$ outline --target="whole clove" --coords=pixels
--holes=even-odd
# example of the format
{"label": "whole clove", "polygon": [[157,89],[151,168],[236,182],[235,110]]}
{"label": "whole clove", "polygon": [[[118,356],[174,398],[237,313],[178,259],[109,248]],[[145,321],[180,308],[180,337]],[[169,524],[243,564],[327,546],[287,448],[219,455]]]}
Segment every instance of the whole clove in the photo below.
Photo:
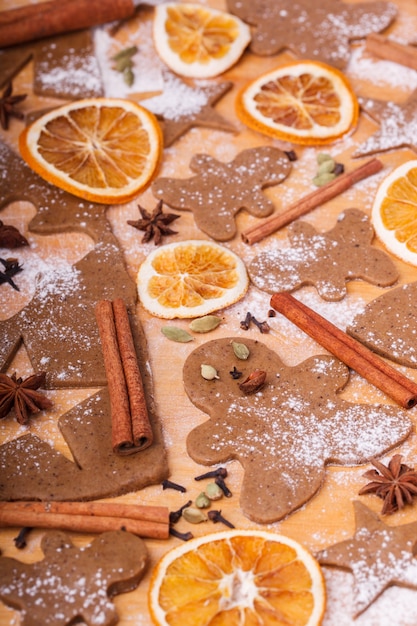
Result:
{"label": "whole clove", "polygon": [[297,155],[295,151],[293,150],[287,150],[289,151],[284,151],[284,152],[291,163],[292,162],[297,160]]}
{"label": "whole clove", "polygon": [[223,517],[220,510],[212,510],[208,512],[208,518],[215,523],[219,522],[224,524],[225,525],[230,528],[236,528],[233,524]]}
{"label": "whole clove", "polygon": [[233,369],[229,373],[232,377],[235,380],[239,379],[242,375],[242,372],[237,370],[236,366],[234,366]]}
{"label": "whole clove", "polygon": [[243,330],[247,330],[249,329],[252,318],[252,316],[250,312],[247,312],[245,319],[240,322],[240,326]]}
{"label": "whole clove", "polygon": [[219,486],[223,493],[226,497],[232,497],[232,493],[230,490],[227,486],[222,476],[217,476],[215,479],[215,483]]}
{"label": "whole clove", "polygon": [[227,469],[223,467],[219,467],[219,468],[207,472],[196,477],[195,478],[196,481],[213,478],[220,477],[225,478],[227,475]]}
{"label": "whole clove", "polygon": [[245,319],[240,322],[240,327],[244,330],[248,330],[252,322],[257,326],[261,333],[265,334],[270,331],[270,327],[266,321],[260,322],[249,312],[246,313]]}
{"label": "whole clove", "polygon": [[170,524],[174,524],[178,522],[182,515],[182,513],[184,509],[189,507],[192,503],[191,499],[188,502],[181,506],[178,510],[170,512],[169,514],[169,518]]}
{"label": "whole clove", "polygon": [[13,540],[17,549],[22,549],[26,547],[27,543],[26,539],[29,533],[32,529],[31,527],[23,527],[18,534]]}
{"label": "whole clove", "polygon": [[178,491],[184,493],[186,492],[186,488],[176,483],[166,479],[167,480],[163,480],[162,485],[163,490],[168,489],[173,489]]}
{"label": "whole clove", "polygon": [[252,321],[258,328],[262,334],[265,334],[269,332],[270,331],[270,327],[268,323],[266,321],[260,322],[253,316],[252,317]]}
{"label": "whole clove", "polygon": [[194,535],[190,532],[183,533],[178,531],[175,529],[170,527],[169,532],[171,535],[175,537],[184,541],[188,541],[192,539],[193,539]]}

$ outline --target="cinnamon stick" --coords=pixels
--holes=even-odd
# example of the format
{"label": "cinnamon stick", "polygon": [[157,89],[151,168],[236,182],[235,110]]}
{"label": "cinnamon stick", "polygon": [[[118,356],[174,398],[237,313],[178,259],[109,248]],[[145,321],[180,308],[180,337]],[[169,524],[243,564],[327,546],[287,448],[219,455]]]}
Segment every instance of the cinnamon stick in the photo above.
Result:
{"label": "cinnamon stick", "polygon": [[72,501],[58,502],[20,501],[12,502],[0,502],[0,512],[6,510],[11,510],[25,512],[50,513],[68,515],[82,515],[104,517],[125,518],[150,522],[157,524],[169,524],[169,511],[168,507],[162,506],[140,505],[111,502],[76,502]]}
{"label": "cinnamon stick", "polygon": [[133,0],[72,0],[68,2],[61,2],[57,0],[51,0],[33,5],[28,5],[5,11],[0,12],[0,48],[6,47],[46,37],[82,29],[117,20],[125,19],[133,16],[135,9]]}
{"label": "cinnamon stick", "polygon": [[109,391],[112,425],[112,448],[115,453],[121,455],[131,454],[149,447],[153,441],[153,437],[141,375],[139,368],[128,316],[124,302],[120,299],[113,302],[106,300],[99,301],[96,307],[96,315],[103,351],[104,362]]}
{"label": "cinnamon stick", "polygon": [[417,46],[402,44],[377,33],[372,33],[366,37],[365,44],[368,52],[382,59],[394,62],[416,70],[417,70]]}
{"label": "cinnamon stick", "polygon": [[133,446],[139,449],[143,449],[149,446],[152,442],[153,438],[153,434],[149,418],[145,394],[141,375],[138,364],[137,357],[126,306],[122,299],[115,299],[113,302],[113,310],[118,344],[128,393],[132,428]]}
{"label": "cinnamon stick", "polygon": [[298,218],[315,208],[339,195],[358,182],[378,172],[382,169],[383,165],[380,160],[373,158],[352,171],[343,174],[337,177],[325,185],[319,188],[293,204],[281,213],[265,220],[255,226],[248,229],[241,234],[242,240],[249,245],[256,243]]}
{"label": "cinnamon stick", "polygon": [[14,508],[12,503],[6,503],[10,506],[0,508],[0,527],[14,526],[19,527],[28,527],[47,528],[89,533],[100,533],[115,530],[125,530],[141,537],[160,539],[167,539],[169,535],[169,524],[150,521],[108,516],[82,515],[73,514],[69,515],[28,509],[24,510],[18,507]]}
{"label": "cinnamon stick", "polygon": [[401,406],[407,409],[412,408],[417,402],[417,384],[403,375],[397,370],[389,365],[370,350],[335,326],[330,322],[286,292],[281,292],[271,296],[270,306],[284,315],[323,347],[382,391]]}

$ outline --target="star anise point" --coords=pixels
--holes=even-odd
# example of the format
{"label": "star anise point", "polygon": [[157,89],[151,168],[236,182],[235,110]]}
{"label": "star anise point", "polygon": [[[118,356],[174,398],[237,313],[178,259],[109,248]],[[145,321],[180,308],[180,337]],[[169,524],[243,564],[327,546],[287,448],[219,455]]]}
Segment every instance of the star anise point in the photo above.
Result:
{"label": "star anise point", "polygon": [[162,240],[164,236],[168,236],[173,234],[177,234],[177,232],[168,227],[172,222],[180,217],[179,215],[171,213],[163,213],[162,207],[164,202],[160,200],[155,208],[151,213],[139,204],[138,207],[142,218],[135,221],[129,219],[127,223],[135,228],[144,232],[142,243],[148,243],[153,237],[155,245],[158,245]]}
{"label": "star anise point", "polygon": [[13,88],[10,80],[0,98],[0,124],[4,131],[9,129],[9,121],[12,116],[18,119],[22,119],[24,116],[21,111],[16,110],[16,105],[23,101],[27,96],[26,94],[12,95]]}
{"label": "star anise point", "polygon": [[371,494],[372,493],[380,497],[384,501],[381,513],[385,515],[391,514],[403,508],[408,504],[413,504],[413,496],[417,495],[417,471],[402,462],[402,455],[396,454],[391,459],[387,466],[375,459],[370,460],[376,469],[371,469],[364,473],[364,477],[372,480],[359,491],[359,495]]}
{"label": "star anise point", "polygon": [[27,424],[31,415],[54,406],[48,397],[37,391],[41,387],[45,386],[46,372],[40,372],[23,379],[14,373],[10,376],[0,372],[0,419],[6,417],[12,409],[14,409],[17,421],[23,425]]}

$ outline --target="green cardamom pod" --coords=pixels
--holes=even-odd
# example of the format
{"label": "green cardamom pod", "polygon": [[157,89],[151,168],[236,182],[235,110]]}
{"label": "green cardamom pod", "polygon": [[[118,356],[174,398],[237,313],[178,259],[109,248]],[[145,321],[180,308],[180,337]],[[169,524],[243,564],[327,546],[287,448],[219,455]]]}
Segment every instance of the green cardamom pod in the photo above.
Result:
{"label": "green cardamom pod", "polygon": [[334,179],[335,177],[336,179],[336,174],[335,174],[331,172],[325,172],[313,178],[313,183],[318,187],[320,187],[328,183]]}
{"label": "green cardamom pod", "polygon": [[200,509],[191,507],[187,507],[183,510],[182,515],[186,521],[190,523],[197,524],[208,520],[207,516],[203,513]]}
{"label": "green cardamom pod", "polygon": [[207,315],[200,318],[195,319],[190,323],[189,327],[193,332],[202,333],[210,332],[211,331],[218,327],[221,322],[221,318],[214,315]]}
{"label": "green cardamom pod", "polygon": [[195,503],[196,507],[200,509],[203,508],[208,508],[210,505],[210,500],[207,495],[203,492],[201,492],[197,497],[195,501]]}
{"label": "green cardamom pod", "polygon": [[117,61],[120,59],[126,58],[131,59],[131,58],[138,50],[137,46],[130,46],[130,47],[122,49],[112,57],[111,56],[112,60]]}
{"label": "green cardamom pod", "polygon": [[193,340],[193,337],[185,330],[177,327],[171,326],[165,326],[161,328],[162,335],[163,334],[170,340],[177,342],[185,343]]}
{"label": "green cardamom pod", "polygon": [[126,57],[121,57],[123,58],[120,58],[116,61],[113,69],[114,69],[119,72],[124,72],[127,68],[132,67],[132,63],[131,59]]}
{"label": "green cardamom pod", "polygon": [[336,164],[334,160],[331,158],[321,163],[318,168],[317,173],[319,176],[324,173],[329,172],[333,172],[334,169]]}
{"label": "green cardamom pod", "polygon": [[202,364],[201,367],[201,375],[204,379],[208,380],[212,380],[220,378],[219,377],[217,371],[213,366],[206,364]]}
{"label": "green cardamom pod", "polygon": [[217,483],[213,482],[209,483],[208,483],[206,487],[205,492],[208,498],[213,501],[218,500],[222,498],[224,494],[221,488]]}
{"label": "green cardamom pod", "polygon": [[128,68],[127,66],[123,72],[123,77],[124,81],[128,86],[132,86],[134,81],[134,74],[132,68],[129,66]]}
{"label": "green cardamom pod", "polygon": [[249,349],[245,344],[233,341],[231,341],[234,353],[237,358],[241,360],[245,360],[249,358],[250,353]]}
{"label": "green cardamom pod", "polygon": [[318,165],[320,165],[325,162],[329,160],[333,160],[330,154],[326,153],[319,153],[317,156],[317,161]]}

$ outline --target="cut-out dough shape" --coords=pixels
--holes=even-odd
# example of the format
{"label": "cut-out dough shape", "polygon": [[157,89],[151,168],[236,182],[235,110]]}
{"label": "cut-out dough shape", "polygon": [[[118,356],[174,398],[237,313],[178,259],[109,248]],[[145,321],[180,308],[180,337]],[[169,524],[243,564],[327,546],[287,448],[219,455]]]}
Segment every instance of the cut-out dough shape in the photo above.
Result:
{"label": "cut-out dough shape", "polygon": [[282,291],[293,291],[305,285],[314,285],[321,297],[329,301],[338,301],[345,297],[347,292],[346,283],[357,278],[382,287],[390,286],[398,280],[399,274],[393,262],[386,253],[370,245],[374,236],[373,228],[368,217],[358,209],[348,209],[339,215],[336,225],[330,230],[321,234],[309,223],[302,221],[293,222],[287,234],[292,248],[280,250],[272,250],[261,253],[253,259],[248,268],[251,280],[258,288],[271,294]]}
{"label": "cut-out dough shape", "polygon": [[68,99],[69,100],[104,96],[104,90],[99,65],[95,54],[92,31],[88,30],[73,32],[39,41],[34,48],[34,80],[33,87],[34,93],[44,97]]}
{"label": "cut-out dough shape", "polygon": [[190,163],[190,169],[197,174],[188,179],[168,178],[158,178],[152,185],[152,192],[156,197],[175,209],[192,211],[197,225],[200,229],[214,239],[220,241],[232,240],[236,233],[235,215],[243,208],[256,217],[266,217],[274,211],[274,204],[262,192],[263,188],[281,183],[290,174],[291,164],[285,153],[277,148],[265,146],[243,150],[229,163],[221,162],[207,154],[198,154],[193,156]]}
{"label": "cut-out dough shape", "polygon": [[90,235],[95,241],[94,249],[71,268],[65,265],[65,272],[56,271],[44,281],[40,280],[34,297],[19,313],[0,322],[0,370],[7,370],[22,340],[35,371],[47,371],[47,388],[95,387],[107,384],[99,335],[95,315],[95,306],[98,300],[121,297],[128,307],[154,435],[154,445],[121,464],[111,450],[110,411],[106,388],[87,403],[79,404],[59,421],[76,462],[53,450],[49,444],[29,435],[0,446],[0,499],[39,499],[43,500],[88,499],[115,496],[159,482],[168,475],[167,462],[159,422],[153,402],[153,386],[145,335],[134,313],[137,297],[136,286],[127,272],[122,252],[106,217],[106,207],[84,202],[46,183],[35,174],[6,146],[0,146],[0,209],[15,200],[25,200],[33,203],[38,213],[29,225],[29,229],[44,234],[77,231]]}
{"label": "cut-out dough shape", "polygon": [[7,605],[21,611],[21,626],[67,626],[83,621],[89,626],[113,626],[119,621],[117,612],[111,598],[117,594],[128,592],[137,587],[144,573],[148,558],[146,546],[140,538],[123,531],[106,532],[96,537],[91,544],[80,548],[73,545],[68,535],[62,532],[52,531],[44,535],[41,545],[44,556],[43,560],[33,563],[24,563],[11,557],[0,557],[0,599]]}
{"label": "cut-out dough shape", "polygon": [[230,81],[206,85],[196,84],[192,86],[166,70],[163,74],[163,93],[148,99],[142,100],[141,104],[155,114],[161,121],[165,147],[169,147],[178,139],[192,128],[200,126],[230,132],[236,132],[236,128],[215,110],[214,105],[234,86]]}
{"label": "cut-out dough shape", "polygon": [[287,48],[302,58],[321,61],[342,69],[347,65],[351,54],[350,41],[360,39],[373,32],[380,32],[390,24],[397,14],[397,9],[393,3],[378,1],[371,2],[347,3],[336,0],[323,0],[316,2],[309,0],[295,0],[291,2],[287,0],[227,0],[228,10],[254,27],[250,49],[257,55],[271,55],[276,54]]}
{"label": "cut-out dough shape", "polygon": [[[309,501],[324,482],[327,464],[351,465],[361,464],[399,444],[409,435],[414,426],[406,412],[393,406],[349,403],[337,395],[349,381],[349,369],[334,357],[324,355],[312,357],[294,367],[285,366],[276,353],[258,341],[234,337],[210,341],[195,349],[186,360],[183,372],[185,390],[192,402],[211,417],[192,430],[187,437],[187,450],[192,459],[201,464],[212,465],[234,459],[240,462],[244,470],[240,502],[244,514],[255,522],[270,523],[282,519]],[[248,375],[258,369],[266,372],[266,384],[259,392],[245,396],[238,386]],[[248,360],[236,359],[231,340],[245,343],[250,352]],[[219,378],[208,381],[201,376],[201,364],[211,365],[216,368]],[[235,368],[243,373],[237,381],[229,373]]]}
{"label": "cut-out dough shape", "polygon": [[361,143],[355,151],[352,157],[362,157],[368,155],[395,149],[407,147],[417,152],[417,88],[404,103],[395,103],[391,101],[384,101],[367,98],[359,98],[359,102],[362,109],[375,121],[380,124],[380,129],[368,138],[365,142]]}
{"label": "cut-out dough shape", "polygon": [[394,288],[368,303],[362,312],[355,316],[352,322],[346,329],[349,334],[372,350],[389,359],[406,367],[417,368],[417,281]]}
{"label": "cut-out dough shape", "polygon": [[378,516],[359,501],[354,501],[356,527],[354,536],[319,552],[316,556],[321,564],[335,566],[349,569],[352,573],[354,578],[354,618],[363,613],[390,585],[397,585],[417,590],[417,560],[415,555],[417,543],[417,522],[410,523],[397,526],[386,525]]}

